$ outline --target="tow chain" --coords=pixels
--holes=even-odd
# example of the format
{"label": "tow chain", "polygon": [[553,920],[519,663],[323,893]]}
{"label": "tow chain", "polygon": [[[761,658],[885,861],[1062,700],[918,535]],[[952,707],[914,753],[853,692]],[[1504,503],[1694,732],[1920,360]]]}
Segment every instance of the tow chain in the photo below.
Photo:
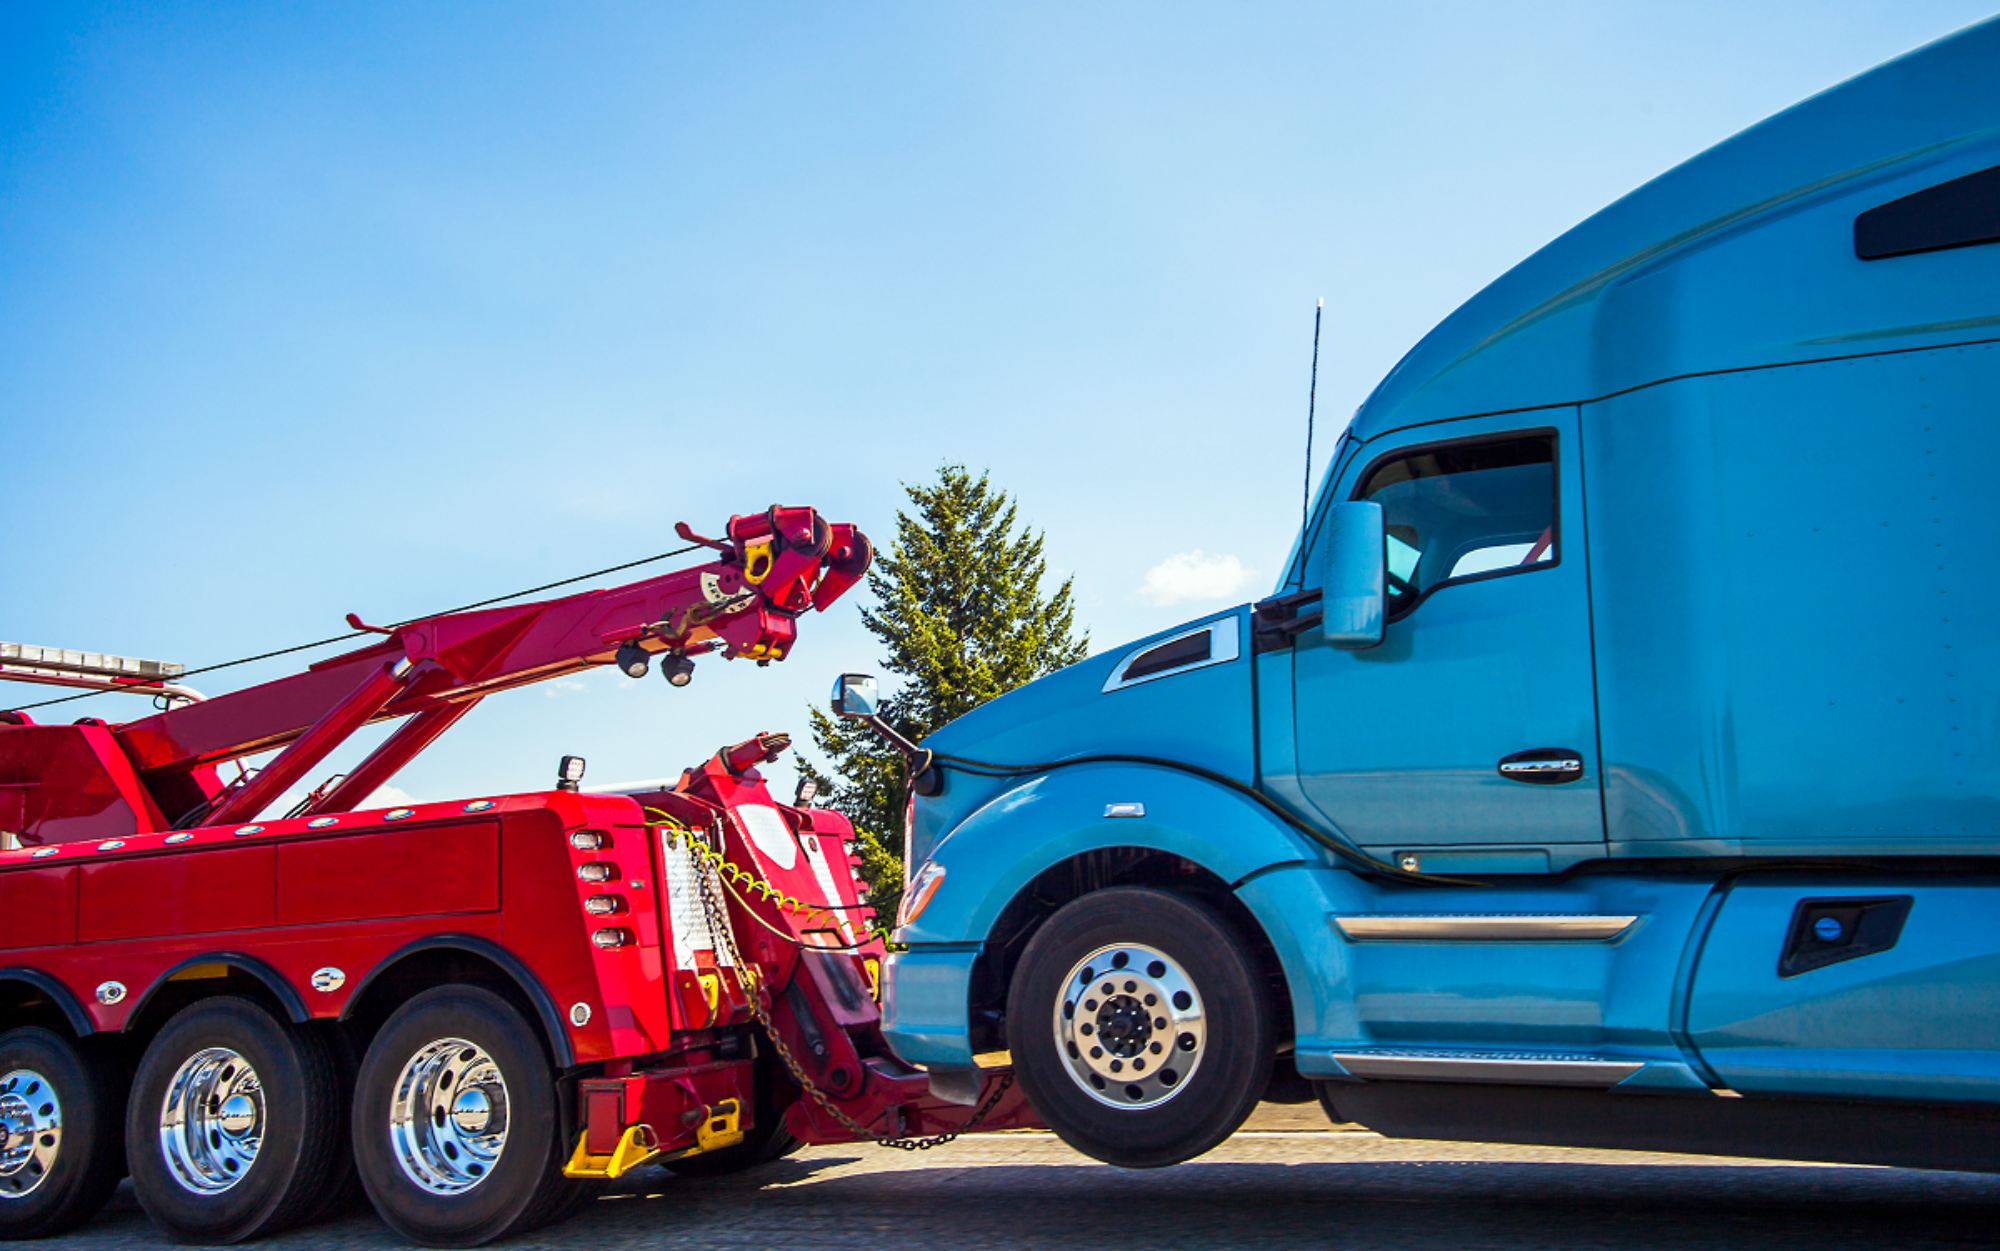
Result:
{"label": "tow chain", "polygon": [[[900,1138],[876,1133],[843,1110],[810,1078],[775,1026],[767,1001],[768,992],[754,968],[744,961],[736,946],[726,904],[720,892],[727,887],[715,863],[722,858],[712,853],[692,856],[700,865],[700,897],[711,931],[736,970],[753,1016],[803,1093],[838,1124],[858,1138],[884,1147],[907,1151],[925,1150],[948,1143],[976,1127],[996,1106],[1014,1081],[1011,1071],[1002,1075],[994,1090],[964,1123],[952,1131],[928,1137]],[[679,831],[688,850],[698,853],[708,852],[694,841],[693,831],[682,827]],[[803,944],[788,935],[780,936],[804,948]]]}

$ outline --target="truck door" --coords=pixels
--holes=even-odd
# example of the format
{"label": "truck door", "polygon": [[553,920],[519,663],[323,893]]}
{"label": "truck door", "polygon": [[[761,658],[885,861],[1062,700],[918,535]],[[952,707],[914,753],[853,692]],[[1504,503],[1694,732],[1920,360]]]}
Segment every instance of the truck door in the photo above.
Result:
{"label": "truck door", "polygon": [[1366,651],[1333,648],[1314,630],[1300,636],[1294,658],[1295,747],[1299,782],[1306,797],[1350,839],[1386,854],[1439,846],[1591,843],[1603,838],[1576,409],[1564,408],[1430,425],[1384,435],[1361,446],[1342,472],[1337,498],[1371,500],[1384,507],[1389,588],[1384,642]]}

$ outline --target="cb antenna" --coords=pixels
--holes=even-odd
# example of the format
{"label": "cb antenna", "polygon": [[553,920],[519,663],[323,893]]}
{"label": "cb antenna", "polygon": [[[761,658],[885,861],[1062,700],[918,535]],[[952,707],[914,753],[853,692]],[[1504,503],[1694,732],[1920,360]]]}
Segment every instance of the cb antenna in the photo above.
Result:
{"label": "cb antenna", "polygon": [[1309,397],[1304,482],[1302,501],[1302,535],[1310,520],[1312,449],[1317,367],[1319,351],[1321,322],[1324,304],[1323,297],[1318,299],[1315,313],[1311,378]]}

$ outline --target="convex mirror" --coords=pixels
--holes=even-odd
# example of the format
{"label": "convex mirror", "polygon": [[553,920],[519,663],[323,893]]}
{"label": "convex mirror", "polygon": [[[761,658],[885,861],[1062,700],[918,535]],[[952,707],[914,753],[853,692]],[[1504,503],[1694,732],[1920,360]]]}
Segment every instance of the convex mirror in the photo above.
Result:
{"label": "convex mirror", "polygon": [[1329,646],[1357,650],[1375,647],[1382,642],[1385,616],[1385,520],[1382,505],[1369,501],[1350,501],[1333,505],[1321,541],[1322,632]]}
{"label": "convex mirror", "polygon": [[877,680],[870,674],[850,674],[839,675],[833,687],[831,702],[833,713],[844,718],[866,718],[876,716],[879,706]]}

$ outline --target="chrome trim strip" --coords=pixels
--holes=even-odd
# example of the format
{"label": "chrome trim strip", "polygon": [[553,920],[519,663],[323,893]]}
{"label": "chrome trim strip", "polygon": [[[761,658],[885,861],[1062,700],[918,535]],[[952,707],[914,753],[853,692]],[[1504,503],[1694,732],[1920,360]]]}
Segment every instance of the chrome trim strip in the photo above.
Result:
{"label": "chrome trim strip", "polygon": [[[1132,648],[1115,666],[1101,688],[1101,693],[1107,693],[1215,665],[1233,662],[1239,658],[1241,628],[1237,617],[1231,615]],[[1123,675],[1133,662],[1153,650],[1204,633],[1209,633],[1211,654],[1206,658],[1127,680]]]}
{"label": "chrome trim strip", "polygon": [[1342,936],[1353,942],[1412,941],[1490,942],[1507,941],[1561,941],[1582,942],[1607,941],[1625,933],[1640,919],[1635,915],[1533,914],[1438,915],[1397,915],[1377,914],[1346,916],[1335,914],[1328,919]]}
{"label": "chrome trim strip", "polygon": [[1561,1054],[1422,1051],[1367,1051],[1363,1052],[1333,1052],[1333,1058],[1357,1079],[1513,1083],[1518,1084],[1596,1087],[1611,1087],[1644,1067],[1644,1061]]}

